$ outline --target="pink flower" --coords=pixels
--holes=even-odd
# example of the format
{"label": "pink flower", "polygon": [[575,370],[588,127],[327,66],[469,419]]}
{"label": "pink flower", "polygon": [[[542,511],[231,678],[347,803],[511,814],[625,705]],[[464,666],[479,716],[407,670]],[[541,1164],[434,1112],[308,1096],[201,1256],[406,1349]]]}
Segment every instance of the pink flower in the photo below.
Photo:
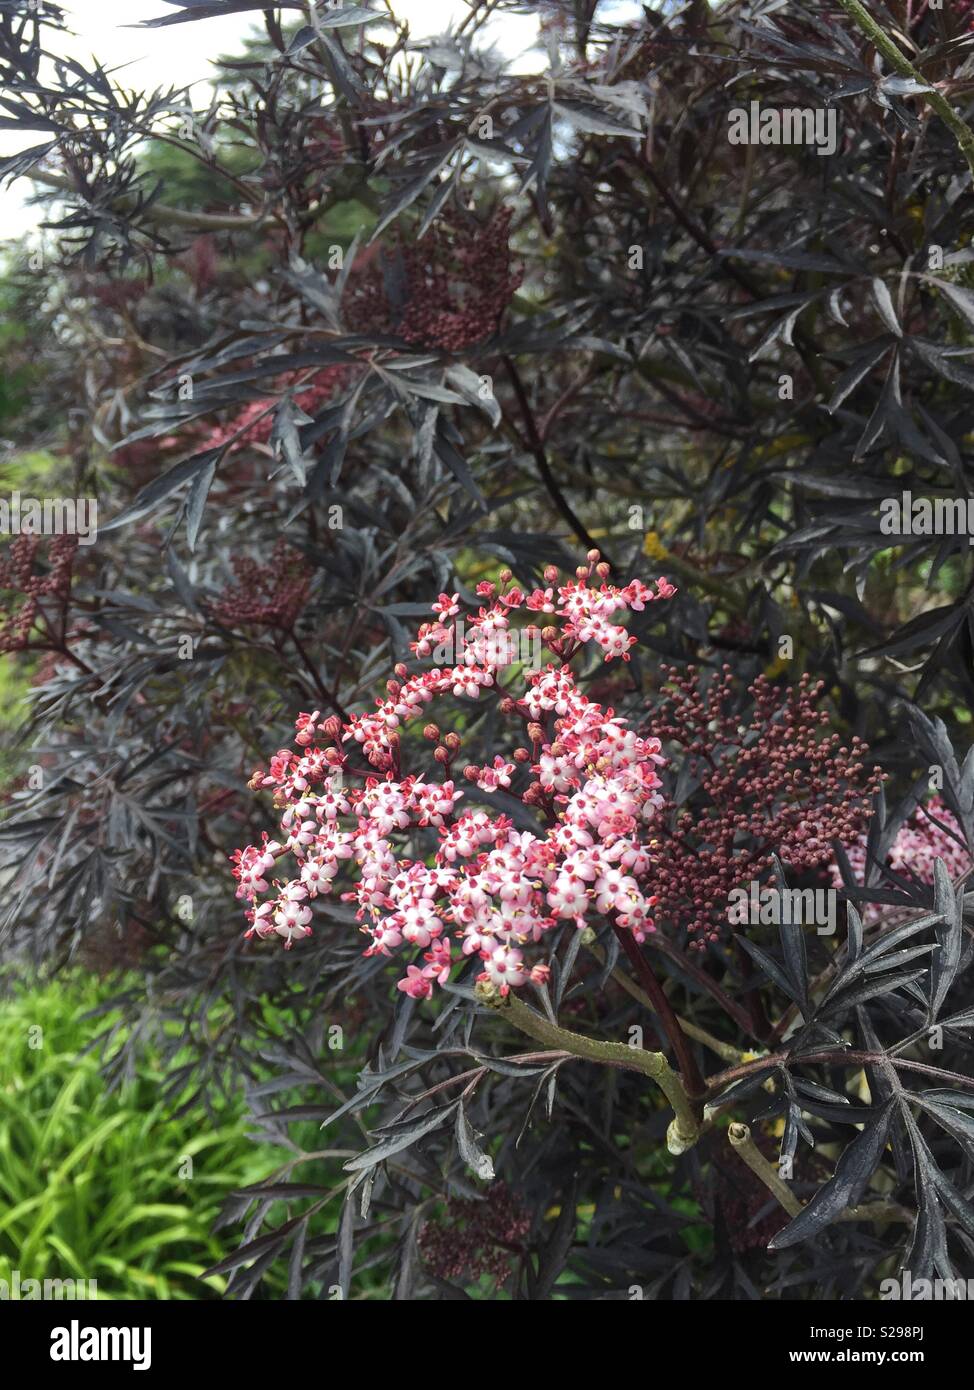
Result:
{"label": "pink flower", "polygon": [[429,997],[432,992],[432,983],[417,966],[409,965],[407,969],[407,976],[397,982],[397,988],[415,999],[423,999]]}
{"label": "pink flower", "polygon": [[406,908],[402,915],[402,934],[404,939],[414,946],[425,947],[430,945],[431,940],[442,932],[444,926],[432,909],[432,905],[425,899]]}
{"label": "pink flower", "polygon": [[388,956],[402,944],[403,937],[399,929],[389,920],[374,927],[371,932],[372,944],[365,952],[366,956],[380,954]]}
{"label": "pink flower", "polygon": [[442,826],[451,815],[455,804],[463,795],[462,791],[455,789],[453,780],[440,784],[416,784],[413,793],[413,802],[418,815],[418,824],[422,826],[429,825]]}
{"label": "pink flower", "polygon": [[477,978],[492,983],[499,988],[501,994],[506,996],[511,987],[518,987],[526,981],[527,975],[523,968],[523,956],[520,950],[499,943],[490,951],[484,953],[485,969]]}
{"label": "pink flower", "polygon": [[331,886],[331,882],[338,870],[337,860],[330,863],[316,859],[309,859],[303,865],[301,871],[301,880],[307,889],[310,897],[314,897],[320,892],[328,892]]}
{"label": "pink flower", "polygon": [[424,954],[424,959],[430,963],[423,968],[422,974],[428,979],[442,985],[448,980],[452,964],[451,955],[451,945],[448,939],[443,938],[432,941],[430,951]]}
{"label": "pink flower", "polygon": [[535,589],[527,598],[526,603],[527,608],[533,611],[539,611],[547,613],[555,613],[555,605],[553,599],[553,589],[549,587],[544,590]]}
{"label": "pink flower", "polygon": [[311,934],[310,923],[312,915],[311,910],[303,901],[307,896],[307,890],[303,884],[293,882],[285,886],[273,916],[274,930],[284,941],[285,948],[290,948],[295,939],[300,940]]}
{"label": "pink flower", "polygon": [[316,710],[310,714],[300,713],[295,721],[296,733],[295,742],[302,746],[306,746],[313,741],[316,731],[315,721],[320,718],[320,711]]}
{"label": "pink flower", "polygon": [[479,769],[479,773],[476,779],[477,786],[482,790],[495,790],[499,787],[504,788],[510,788],[511,778],[516,766],[512,763],[506,763],[501,756],[496,755],[491,766]]}

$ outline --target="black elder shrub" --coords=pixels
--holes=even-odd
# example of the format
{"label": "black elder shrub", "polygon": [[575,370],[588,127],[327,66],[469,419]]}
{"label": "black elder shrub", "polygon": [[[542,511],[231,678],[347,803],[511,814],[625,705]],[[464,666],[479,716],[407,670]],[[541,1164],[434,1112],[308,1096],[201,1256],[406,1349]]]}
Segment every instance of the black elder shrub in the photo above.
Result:
{"label": "black elder shrub", "polygon": [[[233,1197],[224,1219],[243,1223],[230,1294],[258,1295],[266,1269],[288,1260],[294,1296],[871,1299],[889,1278],[968,1277],[974,1245],[970,1052],[974,826],[971,386],[971,6],[746,1],[648,6],[633,20],[604,2],[539,4],[537,62],[509,64],[491,38],[521,3],[475,4],[453,33],[420,43],[388,12],[328,19],[307,3],[259,10],[244,52],[222,60],[212,100],[193,108],[182,90],[131,93],[103,69],[54,64],[66,18],[55,3],[1,0],[0,32],[6,118],[33,134],[0,175],[32,177],[47,227],[8,256],[0,292],[14,322],[1,401],[5,492],[96,501],[96,534],[11,534],[0,544],[0,645],[28,711],[5,736],[0,815],[0,952],[13,965],[131,967],[117,998],[132,1028],[111,1066],[122,1076],[150,1037],[175,1057],[168,1088],[249,1086],[258,1125],[283,1146],[280,1181]],[[207,45],[209,7],[174,2],[160,19]]]}

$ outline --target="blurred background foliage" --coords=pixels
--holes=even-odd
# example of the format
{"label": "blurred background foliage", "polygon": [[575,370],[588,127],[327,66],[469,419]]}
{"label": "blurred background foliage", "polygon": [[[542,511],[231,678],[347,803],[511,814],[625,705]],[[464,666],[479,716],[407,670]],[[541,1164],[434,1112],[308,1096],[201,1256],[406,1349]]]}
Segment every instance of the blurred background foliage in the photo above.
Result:
{"label": "blurred background foliage", "polygon": [[53,1279],[96,1280],[102,1298],[197,1299],[219,1295],[225,1281],[200,1276],[228,1250],[211,1229],[228,1190],[265,1178],[278,1157],[272,1149],[249,1142],[242,1096],[218,1103],[208,1112],[188,1093],[166,1089],[160,1054],[146,1048],[136,1073],[109,1090],[97,1051],[90,1050],[96,1026],[92,1016],[109,996],[105,983],[92,973],[76,971],[45,983],[7,980],[0,998],[0,1028],[4,1037],[0,1073],[0,1280]]}

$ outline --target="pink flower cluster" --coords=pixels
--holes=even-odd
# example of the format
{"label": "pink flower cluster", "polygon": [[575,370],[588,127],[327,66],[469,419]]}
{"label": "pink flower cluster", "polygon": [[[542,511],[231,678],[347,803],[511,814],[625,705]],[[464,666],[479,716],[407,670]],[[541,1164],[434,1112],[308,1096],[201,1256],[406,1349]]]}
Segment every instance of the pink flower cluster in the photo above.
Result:
{"label": "pink flower cluster", "polygon": [[[896,836],[887,859],[888,867],[902,877],[915,879],[931,886],[934,881],[934,860],[941,857],[951,878],[956,879],[970,867],[971,855],[965,847],[963,831],[941,797],[934,795],[902,826]],[[860,882],[864,882],[868,866],[866,840],[865,836],[847,849],[847,855],[851,866]],[[875,920],[883,910],[877,904],[865,906],[864,914],[865,920]],[[841,872],[836,864],[831,871],[833,883],[837,888],[843,887]]]}
{"label": "pink flower cluster", "polygon": [[[250,780],[254,789],[273,789],[281,815],[279,837],[237,851],[233,857],[238,897],[248,902],[249,936],[280,936],[287,947],[311,933],[312,900],[330,891],[341,869],[352,881],[342,900],[354,902],[369,954],[390,955],[404,946],[418,952],[397,987],[415,998],[428,997],[462,957],[478,956],[483,968],[477,979],[492,981],[501,991],[546,979],[548,967],[525,960],[525,950],[564,920],[581,927],[607,914],[641,941],[652,929],[653,822],[660,802],[660,740],[641,736],[579,689],[569,663],[575,654],[593,642],[608,660],[627,656],[635,639],[612,619],[676,592],[664,578],[651,589],[636,579],[622,589],[607,583],[609,568],[594,550],[572,580],[559,585],[555,568],[545,570],[545,588],[524,594],[504,571],[498,584],[478,584],[479,612],[461,616],[460,595],[440,595],[411,647],[418,658],[449,650],[450,662],[411,674],[400,664],[375,710],[344,722],[316,711],[298,716],[295,750],[283,750]],[[462,767],[463,790],[453,770],[461,752],[462,738],[425,721],[422,735],[436,745],[429,770],[403,773],[401,732],[414,720],[427,718],[431,701],[451,696],[462,701],[495,698],[501,716],[521,727],[510,757]],[[557,660],[532,668],[507,661],[512,648],[496,641],[517,618],[545,614],[540,639]],[[510,816],[478,801],[477,791],[514,797],[532,810],[533,829],[517,829]],[[270,879],[277,863],[289,855],[296,868],[289,880]]]}

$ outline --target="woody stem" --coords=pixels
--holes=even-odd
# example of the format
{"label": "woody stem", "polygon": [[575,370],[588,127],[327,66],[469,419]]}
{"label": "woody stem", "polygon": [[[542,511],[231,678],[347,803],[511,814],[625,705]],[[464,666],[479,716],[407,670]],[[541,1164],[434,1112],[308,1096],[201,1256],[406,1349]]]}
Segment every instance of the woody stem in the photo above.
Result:
{"label": "woody stem", "polygon": [[674,1154],[682,1153],[696,1142],[704,1128],[678,1074],[673,1071],[663,1053],[649,1051],[626,1044],[591,1039],[552,1022],[523,1003],[511,993],[504,996],[491,984],[483,982],[475,986],[478,1001],[497,1011],[515,1027],[545,1045],[595,1063],[639,1071],[651,1078],[661,1089],[674,1112],[674,1118],[667,1132],[667,1148]]}

